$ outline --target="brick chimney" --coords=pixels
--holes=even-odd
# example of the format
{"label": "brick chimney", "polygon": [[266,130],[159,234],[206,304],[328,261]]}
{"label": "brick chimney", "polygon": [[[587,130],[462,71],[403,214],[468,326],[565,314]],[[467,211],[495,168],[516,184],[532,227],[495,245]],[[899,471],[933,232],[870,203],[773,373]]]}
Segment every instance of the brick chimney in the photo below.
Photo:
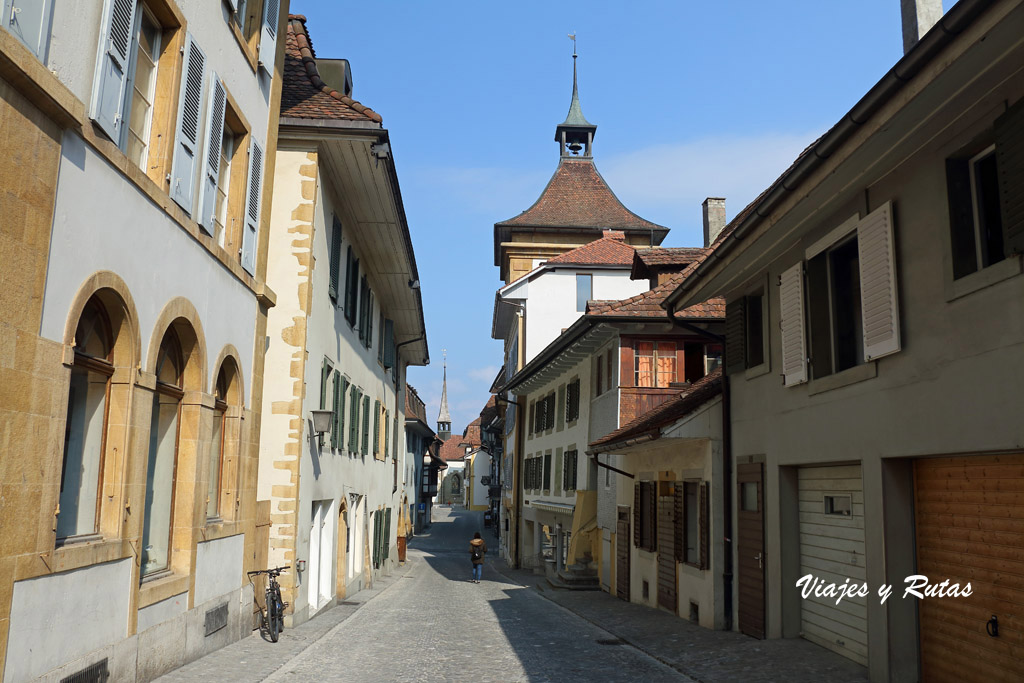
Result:
{"label": "brick chimney", "polygon": [[904,53],[908,53],[916,44],[941,18],[943,14],[942,0],[901,0],[902,31],[903,35]]}
{"label": "brick chimney", "polygon": [[703,211],[704,246],[707,247],[711,245],[726,226],[726,219],[725,198],[707,197],[702,204]]}

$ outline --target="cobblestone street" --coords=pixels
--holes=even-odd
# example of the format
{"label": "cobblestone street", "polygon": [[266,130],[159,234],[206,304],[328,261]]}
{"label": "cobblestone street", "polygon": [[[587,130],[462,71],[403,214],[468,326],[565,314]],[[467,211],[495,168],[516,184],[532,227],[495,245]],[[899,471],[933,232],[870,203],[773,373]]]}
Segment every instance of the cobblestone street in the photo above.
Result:
{"label": "cobblestone street", "polygon": [[[481,525],[481,514],[437,507],[430,532],[416,537],[410,546],[408,561],[384,584],[349,599],[362,605],[340,605],[294,629],[285,630],[278,645],[265,642],[255,635],[186,666],[160,679],[169,683],[206,680],[273,681],[312,680],[371,681],[415,680],[546,681],[605,680],[687,681],[692,680],[494,570],[494,550],[490,551],[481,584],[471,583],[467,542]],[[484,539],[493,544],[494,536],[487,530]]]}

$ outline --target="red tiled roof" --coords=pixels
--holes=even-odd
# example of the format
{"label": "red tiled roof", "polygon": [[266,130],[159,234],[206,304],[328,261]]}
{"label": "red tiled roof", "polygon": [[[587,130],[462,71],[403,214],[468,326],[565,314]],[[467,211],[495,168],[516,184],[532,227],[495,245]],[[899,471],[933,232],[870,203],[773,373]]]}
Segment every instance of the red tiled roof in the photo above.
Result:
{"label": "red tiled roof", "polygon": [[722,376],[721,367],[694,383],[694,384],[684,391],[636,418],[622,427],[601,438],[590,443],[591,450],[600,450],[608,452],[609,448],[633,438],[649,434],[657,437],[657,430],[689,414],[722,392]]}
{"label": "red tiled roof", "polygon": [[[442,445],[440,449],[440,458],[445,461],[459,460],[463,459],[466,454],[466,447],[476,448],[480,446],[480,442],[479,437],[474,440],[470,435],[460,435],[456,434],[449,437]],[[476,427],[477,431],[479,431],[479,426]]]}
{"label": "red tiled roof", "polygon": [[632,263],[631,279],[638,279],[651,277],[652,273],[676,270],[681,270],[695,261],[701,259],[705,254],[707,250],[702,248],[679,247],[675,248],[653,247],[636,250]]}
{"label": "red tiled roof", "polygon": [[405,414],[407,419],[416,419],[426,423],[425,405],[413,386],[407,384],[405,395]]}
{"label": "red tiled roof", "polygon": [[315,54],[306,26],[306,18],[302,15],[289,14],[287,26],[281,100],[281,117],[308,119],[338,119],[373,122],[379,124],[383,121],[381,116],[369,108],[332,88],[323,81],[317,69]]}
{"label": "red tiled roof", "polygon": [[495,396],[491,395],[485,406],[480,412],[479,423],[481,426],[490,424],[493,419],[497,416],[497,404]]}
{"label": "red tiled roof", "polygon": [[599,265],[617,265],[624,266],[632,264],[636,249],[624,242],[625,234],[620,231],[605,230],[605,236],[559,255],[548,260],[546,264]]}
{"label": "red tiled roof", "polygon": [[639,230],[667,232],[667,228],[645,220],[627,209],[613,193],[590,159],[563,158],[538,200],[528,209],[515,217],[496,224],[496,226],[515,226],[561,228],[609,228],[632,231]]}
{"label": "red tiled roof", "polygon": [[[663,318],[667,315],[662,305],[665,299],[696,267],[699,261],[695,261],[684,270],[671,276],[658,286],[648,291],[620,301],[589,301],[586,312],[588,316],[613,317],[642,317]],[[676,312],[676,318],[685,319],[725,319],[725,301],[721,298],[713,298],[705,302]]]}

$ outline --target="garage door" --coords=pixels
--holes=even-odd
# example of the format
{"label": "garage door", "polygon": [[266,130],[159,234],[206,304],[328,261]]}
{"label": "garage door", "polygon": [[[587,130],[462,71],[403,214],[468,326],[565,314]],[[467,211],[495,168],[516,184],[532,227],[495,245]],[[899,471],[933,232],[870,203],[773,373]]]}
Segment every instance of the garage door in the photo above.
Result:
{"label": "garage door", "polygon": [[[936,583],[948,578],[951,583],[971,583],[973,595],[963,598],[924,598],[919,604],[922,680],[951,680],[1024,681],[1024,454],[930,459],[915,461],[915,507],[918,571]],[[993,629],[989,622],[994,615],[998,623],[998,636],[988,635]]]}
{"label": "garage door", "polygon": [[[800,468],[799,473],[800,541],[801,576],[811,574],[827,583],[861,582],[865,581],[864,550],[863,488],[860,465]],[[810,597],[801,601],[802,636],[863,665],[867,665],[866,598],[843,599],[837,606],[834,599]]]}

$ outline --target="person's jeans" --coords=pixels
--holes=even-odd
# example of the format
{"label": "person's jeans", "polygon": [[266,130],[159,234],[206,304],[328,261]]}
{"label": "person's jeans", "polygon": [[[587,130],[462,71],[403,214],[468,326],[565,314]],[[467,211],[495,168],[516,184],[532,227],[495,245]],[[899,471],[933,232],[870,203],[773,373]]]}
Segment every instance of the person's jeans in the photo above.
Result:
{"label": "person's jeans", "polygon": [[480,581],[482,578],[482,564],[473,564],[473,580]]}

